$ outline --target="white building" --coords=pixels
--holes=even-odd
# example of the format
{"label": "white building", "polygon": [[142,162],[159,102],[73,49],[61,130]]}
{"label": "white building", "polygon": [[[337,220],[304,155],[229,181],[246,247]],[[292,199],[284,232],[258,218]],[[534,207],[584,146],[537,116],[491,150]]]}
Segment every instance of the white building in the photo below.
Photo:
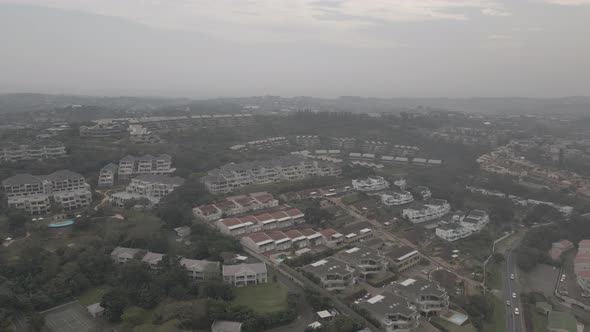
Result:
{"label": "white building", "polygon": [[15,142],[0,143],[0,163],[13,162],[32,160],[39,160],[63,158],[67,156],[65,145],[61,142],[49,141],[40,141],[36,142],[23,142],[19,143]]}
{"label": "white building", "polygon": [[85,137],[100,138],[118,136],[122,134],[126,130],[123,124],[111,122],[112,121],[102,121],[92,126],[80,126],[79,131],[80,137]]}
{"label": "white building", "polygon": [[352,185],[355,190],[363,192],[368,192],[377,191],[385,189],[389,187],[389,184],[383,177],[378,176],[374,177],[369,177],[365,179],[356,179],[352,180]]}
{"label": "white building", "polygon": [[477,210],[472,210],[469,214],[460,221],[460,225],[472,232],[479,232],[489,223],[490,219],[488,215],[485,211]]}
{"label": "white building", "polygon": [[410,332],[419,325],[419,320],[420,316],[415,307],[410,304],[406,299],[389,291],[386,291],[379,295],[376,295],[358,304],[359,307],[368,311],[373,317],[379,321],[386,332]]}
{"label": "white building", "polygon": [[139,124],[137,124],[128,126],[129,135],[129,139],[131,143],[138,144],[153,144],[161,142],[161,138],[157,135],[153,133],[146,128]]}
{"label": "white building", "polygon": [[222,272],[223,281],[237,287],[255,285],[268,282],[268,274],[266,264],[262,262],[258,263],[229,265],[223,265]]}
{"label": "white building", "polygon": [[172,159],[170,155],[164,154],[158,156],[154,156],[147,154],[140,157],[136,157],[129,155],[121,159],[119,163],[118,176],[119,180],[128,180],[133,177],[140,175],[152,174],[155,175],[162,175],[169,174],[175,171],[175,169],[171,167],[172,163]]}
{"label": "white building", "polygon": [[433,220],[442,217],[450,212],[450,204],[446,200],[440,199],[431,199],[424,203],[419,203],[415,202],[410,206],[403,209],[402,216],[406,218],[413,223],[420,223]]}
{"label": "white building", "polygon": [[118,166],[114,164],[110,163],[101,168],[101,169],[99,173],[98,184],[99,187],[112,186],[114,185],[115,181],[116,173],[117,175]]}
{"label": "white building", "polygon": [[229,197],[220,202],[197,207],[193,209],[193,214],[199,219],[207,221],[215,221],[220,219],[224,216],[230,216],[249,212],[264,209],[275,207],[279,205],[279,201],[270,194],[266,192],[258,192],[244,195]]}
{"label": "white building", "polygon": [[119,207],[124,207],[126,203],[131,200],[138,200],[144,198],[150,201],[151,204],[157,204],[160,200],[162,198],[166,196],[179,186],[184,185],[184,179],[178,177],[174,177],[163,175],[142,175],[132,179],[132,180],[126,189],[126,191],[113,194],[110,199],[112,204]]}
{"label": "white building", "polygon": [[391,190],[386,193],[381,195],[381,200],[384,205],[390,206],[394,206],[406,204],[410,203],[414,201],[413,195],[409,192],[402,190]]}
{"label": "white building", "polygon": [[354,274],[355,270],[346,263],[334,257],[330,256],[305,266],[302,268],[306,273],[310,274],[319,281],[320,286],[330,291],[333,290],[343,290],[354,284],[356,280]]}
{"label": "white building", "polygon": [[437,227],[435,232],[438,237],[450,242],[452,242],[469,236],[474,232],[464,227],[458,223],[451,223],[449,224],[441,225]]}
{"label": "white building", "polygon": [[81,209],[90,205],[92,201],[92,194],[90,190],[90,186],[80,174],[67,170],[61,170],[45,176],[35,176],[28,174],[20,174],[3,180],[2,183],[7,200],[8,206],[19,209],[23,209],[33,215],[40,215],[50,213],[52,201],[61,205],[63,211],[71,211]]}

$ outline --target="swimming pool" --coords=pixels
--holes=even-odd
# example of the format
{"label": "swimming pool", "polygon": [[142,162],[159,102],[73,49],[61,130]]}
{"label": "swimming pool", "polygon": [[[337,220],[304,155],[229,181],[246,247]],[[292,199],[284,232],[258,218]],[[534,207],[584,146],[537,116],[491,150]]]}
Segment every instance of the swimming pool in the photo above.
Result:
{"label": "swimming pool", "polygon": [[65,221],[53,223],[48,224],[48,227],[51,228],[57,228],[70,226],[74,224],[74,220],[65,220]]}

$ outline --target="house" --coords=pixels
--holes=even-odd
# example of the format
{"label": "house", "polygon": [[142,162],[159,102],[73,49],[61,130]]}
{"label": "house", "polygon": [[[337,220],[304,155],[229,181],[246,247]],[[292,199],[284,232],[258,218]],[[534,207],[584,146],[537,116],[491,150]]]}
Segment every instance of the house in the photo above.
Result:
{"label": "house", "polygon": [[117,263],[122,264],[128,262],[130,260],[137,258],[138,253],[139,253],[143,250],[139,249],[122,247],[117,247],[110,253],[111,257],[115,263]]}
{"label": "house", "polygon": [[371,226],[368,222],[355,222],[347,224],[339,229],[337,230],[344,235],[343,242],[347,244],[353,244],[362,242],[374,236]]}
{"label": "house", "polygon": [[402,216],[406,218],[413,223],[420,223],[433,220],[442,217],[450,212],[450,204],[446,200],[440,199],[431,199],[423,203],[414,202],[408,207],[404,208],[402,212]]}
{"label": "house", "polygon": [[163,258],[165,256],[164,254],[156,253],[148,251],[143,257],[141,260],[144,263],[148,264],[149,267],[153,269],[157,268],[159,263]]}
{"label": "house", "polygon": [[138,176],[132,179],[125,191],[112,194],[110,200],[112,205],[119,207],[124,207],[128,201],[144,199],[150,202],[150,206],[156,204],[160,201],[160,199],[168,195],[178,187],[184,184],[185,180],[179,177],[174,177],[166,175],[147,174]]}
{"label": "house", "polygon": [[433,315],[437,315],[442,311],[446,311],[449,306],[449,297],[446,291],[438,283],[418,277],[410,278],[396,284],[394,287],[395,292],[406,299],[415,306],[420,314],[426,317]]}
{"label": "house", "polygon": [[184,238],[188,237],[191,233],[191,228],[188,226],[182,226],[180,227],[174,228],[174,230],[180,238]]}
{"label": "house", "polygon": [[363,179],[356,179],[352,180],[352,185],[353,189],[359,191],[364,192],[368,192],[377,191],[385,189],[389,187],[389,184],[383,177],[377,176],[375,177],[370,177]]}
{"label": "house", "polygon": [[414,200],[413,196],[410,192],[403,190],[390,190],[385,193],[381,195],[381,200],[384,205],[390,206],[394,206],[406,204],[410,203]]}
{"label": "house", "polygon": [[211,332],[241,332],[242,330],[242,323],[238,322],[228,321],[219,320],[215,320],[211,326]]}
{"label": "house", "polygon": [[346,263],[334,257],[328,257],[307,265],[303,267],[303,270],[317,280],[320,286],[328,290],[343,290],[355,283],[354,268],[351,267]]}
{"label": "house", "polygon": [[135,176],[151,174],[154,175],[166,175],[174,172],[176,169],[171,167],[172,163],[172,159],[170,155],[164,154],[157,156],[147,154],[143,156],[137,157],[130,155],[124,157],[119,161],[118,176],[119,180],[128,180]]}
{"label": "house", "polygon": [[95,319],[100,318],[104,315],[104,307],[101,306],[100,303],[94,303],[88,306],[87,305],[87,310],[90,315]]}
{"label": "house", "polygon": [[112,163],[110,163],[101,168],[101,169],[99,173],[98,184],[99,187],[112,186],[114,185],[115,181],[116,173],[117,175],[118,166]]}
{"label": "house", "polygon": [[320,231],[320,233],[324,239],[324,243],[329,247],[332,248],[342,243],[343,239],[343,235],[335,230],[333,229],[325,229]]}
{"label": "house", "polygon": [[432,196],[431,190],[427,187],[423,186],[417,186],[413,188],[413,191],[417,193],[421,198],[423,200],[427,200],[431,198]]}
{"label": "house", "polygon": [[490,219],[488,215],[485,211],[477,210],[472,210],[469,214],[460,221],[461,226],[465,227],[468,230],[472,232],[479,232],[489,223]]}
{"label": "house", "polygon": [[229,197],[222,201],[217,203],[201,206],[193,209],[193,214],[200,219],[207,221],[214,221],[219,219],[223,216],[230,216],[278,206],[279,202],[270,194],[266,192],[258,192],[244,195]]}
{"label": "house", "polygon": [[416,250],[411,247],[407,246],[402,246],[400,247],[395,247],[385,254],[386,258],[388,259],[390,264],[397,272],[401,273],[406,271],[418,265],[422,259],[422,255]]}
{"label": "house", "polygon": [[552,243],[552,247],[549,251],[550,256],[554,261],[558,261],[561,257],[562,254],[574,248],[574,246],[572,242],[564,239],[558,242]]}
{"label": "house", "polygon": [[212,279],[219,275],[219,269],[220,263],[204,260],[196,260],[192,259],[182,258],[179,263],[180,265],[184,267],[187,271],[188,276],[194,281],[200,281],[205,280]]}
{"label": "house", "polygon": [[224,282],[228,283],[237,287],[252,285],[255,285],[268,282],[268,276],[266,264],[262,262],[258,263],[229,265],[223,265],[222,270],[222,275]]}
{"label": "house", "polygon": [[363,279],[365,279],[370,275],[374,274],[387,269],[387,262],[384,257],[377,249],[365,246],[357,246],[343,251],[336,254],[337,258],[355,269],[357,274]]}
{"label": "house", "polygon": [[386,332],[409,332],[419,326],[419,314],[416,310],[407,300],[400,296],[388,291],[386,291],[378,295],[374,296],[358,304],[357,307],[364,309],[374,318],[379,322]]}
{"label": "house", "polygon": [[258,253],[262,253],[273,250],[276,248],[275,240],[266,233],[255,233],[242,237],[240,241],[242,245]]}
{"label": "house", "polygon": [[473,234],[473,231],[470,229],[465,227],[458,223],[450,223],[448,224],[444,224],[437,227],[435,233],[438,237],[450,242],[452,242],[469,236]]}
{"label": "house", "polygon": [[281,231],[271,231],[266,233],[268,236],[273,239],[275,246],[275,250],[280,251],[285,251],[291,249],[292,245],[291,239],[283,232]]}

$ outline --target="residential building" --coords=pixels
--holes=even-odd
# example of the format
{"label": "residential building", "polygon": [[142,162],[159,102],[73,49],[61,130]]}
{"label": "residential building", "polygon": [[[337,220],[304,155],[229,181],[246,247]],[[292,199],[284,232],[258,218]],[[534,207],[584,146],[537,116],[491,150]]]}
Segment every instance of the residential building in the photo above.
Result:
{"label": "residential building", "polygon": [[389,142],[383,141],[374,141],[368,140],[370,141],[364,141],[361,146],[361,149],[363,153],[383,153],[387,151],[390,144]]}
{"label": "residential building", "polygon": [[297,145],[306,148],[313,148],[317,147],[321,145],[321,141],[318,135],[301,135],[295,137],[295,141]]}
{"label": "residential building", "polygon": [[413,191],[419,195],[422,200],[427,200],[431,198],[432,196],[431,190],[427,187],[423,186],[417,186],[413,188]]}
{"label": "residential building", "polygon": [[146,199],[150,202],[149,205],[153,205],[158,203],[160,199],[166,196],[179,186],[183,185],[185,180],[179,177],[174,177],[163,175],[149,175],[142,175],[132,179],[132,180],[126,188],[126,191],[112,194],[110,199],[112,204],[119,207],[124,207],[127,202],[134,200]]}
{"label": "residential building", "polygon": [[386,257],[389,261],[390,265],[394,268],[397,273],[402,273],[418,265],[421,261],[423,257],[419,252],[411,247],[407,246],[402,246],[400,247],[395,247],[385,254]]}
{"label": "residential building", "polygon": [[346,263],[334,257],[328,257],[307,265],[303,267],[303,270],[317,280],[320,286],[328,290],[343,290],[355,283],[354,268],[351,267]]}
{"label": "residential building", "polygon": [[340,233],[333,229],[323,229],[325,230],[320,230],[320,234],[323,236],[325,245],[331,248],[335,247],[342,243],[343,241],[343,234]]}
{"label": "residential building", "polygon": [[554,261],[558,261],[561,257],[562,254],[574,248],[574,246],[572,242],[564,239],[558,242],[552,243],[552,247],[549,251],[549,255]]}
{"label": "residential building", "polygon": [[113,186],[115,182],[116,175],[118,170],[118,166],[114,164],[110,163],[101,168],[101,169],[99,173],[98,184],[99,187]]}
{"label": "residential building", "polygon": [[403,209],[402,216],[406,218],[413,223],[420,223],[433,220],[442,217],[450,212],[450,204],[446,200],[440,199],[431,199],[423,203],[414,202],[408,207]]}
{"label": "residential building", "polygon": [[246,162],[238,164],[227,164],[219,168],[209,171],[207,176],[203,177],[202,181],[211,193],[217,194],[222,193],[228,193],[247,186],[299,180],[315,176],[336,176],[341,174],[341,168],[335,164],[314,160],[309,160],[305,157],[300,155],[290,155],[267,161],[262,161]]}
{"label": "residential building", "polygon": [[341,138],[335,137],[331,137],[329,140],[329,144],[330,148],[335,149],[350,150],[356,147],[357,139],[353,137],[347,137]]}
{"label": "residential building", "polygon": [[138,259],[138,257],[137,257],[142,250],[140,249],[121,247],[116,247],[111,253],[110,255],[114,262],[119,264],[123,264],[133,259]]}
{"label": "residential building", "polygon": [[245,149],[246,148],[257,150],[265,150],[288,145],[290,144],[289,140],[285,137],[272,137],[268,138],[259,140],[250,141],[243,144]]}
{"label": "residential building", "polygon": [[156,253],[148,251],[143,257],[141,260],[143,263],[147,264],[150,268],[155,269],[157,268],[159,263],[163,258],[165,256],[164,254]]}
{"label": "residential building", "polygon": [[215,320],[211,326],[211,332],[241,332],[242,330],[242,323],[240,322],[227,321],[219,320]]}
{"label": "residential building", "polygon": [[[242,245],[258,253],[262,253],[273,250],[276,248],[275,240],[267,234],[262,232],[263,233],[255,233],[242,237],[240,241]],[[290,242],[290,238],[286,236],[280,240],[284,242]]]}
{"label": "residential building", "polygon": [[136,144],[153,144],[161,142],[161,138],[156,134],[151,132],[151,131],[139,124],[137,125],[131,125],[128,127],[129,135],[129,139],[131,143]]}
{"label": "residential building", "polygon": [[64,158],[67,154],[65,145],[61,142],[40,140],[42,141],[28,142],[5,142],[0,144],[0,163],[14,162],[34,160],[40,160]]}
{"label": "residential building", "polygon": [[248,212],[270,208],[277,207],[280,202],[267,192],[258,192],[244,195],[229,197],[219,203],[215,203],[198,207],[193,209],[193,213],[196,217],[206,221],[213,221],[221,219],[224,216],[228,217],[233,215],[246,213]]}
{"label": "residential building", "polygon": [[576,275],[577,281],[582,290],[585,295],[590,294],[590,240],[581,240],[578,245],[578,251],[576,256],[574,260],[574,272]]}
{"label": "residential building", "polygon": [[356,270],[357,275],[363,279],[367,279],[367,276],[375,274],[381,271],[386,270],[387,266],[387,262],[382,254],[377,249],[365,246],[358,246],[342,251],[336,254],[337,258],[345,262]]}
{"label": "residential building", "polygon": [[390,206],[394,206],[412,203],[414,199],[412,194],[410,192],[403,190],[398,190],[392,189],[381,195],[381,200],[384,205]]}
{"label": "residential building", "polygon": [[295,208],[291,208],[289,209],[270,213],[265,213],[258,215],[249,215],[237,218],[229,218],[221,219],[215,222],[215,226],[224,234],[235,236],[248,234],[262,231],[266,231],[274,229],[288,227],[300,223],[304,221],[304,214],[299,210]]}
{"label": "residential building", "polygon": [[223,281],[237,287],[255,285],[268,282],[268,276],[266,264],[262,262],[258,263],[229,265],[223,265],[222,270]]}
{"label": "residential building", "polygon": [[409,332],[419,326],[419,314],[413,306],[409,304],[407,300],[387,290],[379,295],[376,295],[358,304],[358,307],[366,310],[378,321],[386,332]]}
{"label": "residential building", "polygon": [[441,225],[436,228],[435,234],[439,237],[447,241],[451,242],[470,236],[474,232],[458,223],[450,223],[448,224]]}
{"label": "residential building", "polygon": [[449,306],[449,297],[446,291],[438,283],[418,277],[414,278],[410,278],[396,284],[394,287],[395,292],[399,295],[405,298],[416,307],[418,312],[422,315],[428,317],[432,315],[437,315],[442,311],[446,311]]}
{"label": "residential building", "polygon": [[128,180],[135,176],[148,174],[157,175],[164,175],[169,174],[175,171],[175,168],[171,167],[172,163],[172,159],[170,155],[164,154],[158,156],[154,156],[147,154],[140,157],[136,157],[129,155],[121,159],[119,163],[118,176],[119,180]]}
{"label": "residential building", "polygon": [[249,126],[255,123],[255,120],[252,114],[219,114],[213,115],[201,114],[203,115],[181,116],[159,116],[124,119],[112,119],[115,121],[127,121],[130,125],[134,125],[138,124],[151,130],[158,131],[164,131],[193,128],[197,129],[204,128],[227,128],[234,127]]}
{"label": "residential building", "polygon": [[352,185],[353,189],[358,191],[365,192],[369,192],[383,190],[388,188],[389,184],[384,178],[379,176],[369,177],[365,179],[356,179],[352,180]]}
{"label": "residential building", "polygon": [[185,268],[190,279],[194,281],[199,281],[213,279],[219,275],[220,263],[206,260],[199,260],[183,258],[178,263]]}
{"label": "residential building", "polygon": [[92,201],[92,194],[90,190],[90,186],[80,174],[67,170],[61,170],[47,175],[35,176],[28,174],[21,174],[10,177],[2,181],[3,188],[7,199],[8,206],[19,209],[23,209],[33,215],[40,215],[50,213],[53,202],[60,205],[63,211],[72,211],[84,208],[90,205]]}
{"label": "residential building", "polygon": [[488,215],[485,211],[477,210],[472,210],[469,214],[460,221],[461,226],[472,232],[479,232],[489,223],[490,219]]}
{"label": "residential building", "polygon": [[119,136],[125,132],[125,128],[124,124],[107,121],[103,121],[105,122],[100,122],[92,126],[85,126],[87,125],[80,126],[79,131],[80,137],[84,137],[101,138]]}
{"label": "residential building", "polygon": [[416,146],[400,145],[395,145],[391,148],[390,152],[392,155],[397,156],[408,157],[412,157],[417,153],[419,152],[420,148]]}

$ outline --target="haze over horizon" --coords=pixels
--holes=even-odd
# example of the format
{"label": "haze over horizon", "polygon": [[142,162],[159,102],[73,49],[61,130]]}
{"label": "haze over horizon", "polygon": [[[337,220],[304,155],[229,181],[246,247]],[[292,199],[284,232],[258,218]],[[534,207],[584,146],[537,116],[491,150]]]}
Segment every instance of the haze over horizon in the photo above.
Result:
{"label": "haze over horizon", "polygon": [[199,98],[263,95],[333,97],[347,95],[378,97],[496,97],[512,96],[535,97],[590,96],[590,45],[586,40],[590,30],[590,0],[420,0],[292,0],[286,1],[256,0],[235,2],[227,0],[130,1],[100,0],[28,0],[14,1],[0,0],[0,41],[2,48],[0,59],[0,93],[31,92],[67,94],[158,96]]}

